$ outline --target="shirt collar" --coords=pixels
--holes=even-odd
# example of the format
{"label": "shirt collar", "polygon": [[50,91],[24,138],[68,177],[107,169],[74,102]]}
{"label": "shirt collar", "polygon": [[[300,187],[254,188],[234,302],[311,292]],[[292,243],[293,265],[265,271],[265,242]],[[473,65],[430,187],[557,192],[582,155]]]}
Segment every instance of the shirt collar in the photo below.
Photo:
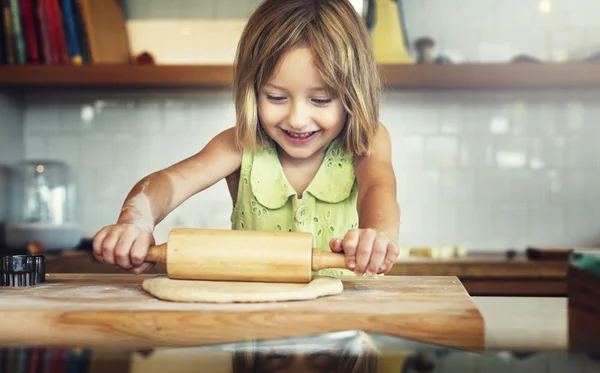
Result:
{"label": "shirt collar", "polygon": [[[313,179],[306,189],[304,193],[309,193],[316,198],[326,203],[339,203],[350,196],[355,180],[355,174],[352,155],[345,154],[340,144],[340,140],[336,137],[328,147],[322,163]],[[290,196],[295,196],[296,192],[287,179],[279,160],[274,142],[269,140],[269,144],[255,151],[250,178],[252,191],[257,201],[267,208],[274,209],[280,208],[286,203]]]}

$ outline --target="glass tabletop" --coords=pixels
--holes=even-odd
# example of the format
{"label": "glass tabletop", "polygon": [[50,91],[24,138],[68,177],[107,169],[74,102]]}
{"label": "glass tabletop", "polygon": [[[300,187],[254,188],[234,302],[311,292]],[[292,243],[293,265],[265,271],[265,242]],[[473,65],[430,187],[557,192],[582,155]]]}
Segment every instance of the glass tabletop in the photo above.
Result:
{"label": "glass tabletop", "polygon": [[[569,353],[565,351],[468,351],[385,335],[365,333],[361,331],[347,331],[292,338],[252,341],[206,346],[122,351],[74,348],[42,348],[22,347],[0,348],[0,373],[31,373],[35,372],[64,373],[113,373],[168,372],[280,373],[285,372],[328,373],[342,372],[371,373],[447,372],[476,373],[488,371],[499,372],[570,372],[579,373],[600,372],[600,355]],[[126,359],[126,367],[120,370],[109,368],[120,359]],[[168,362],[168,368],[160,369],[159,365]],[[107,370],[98,370],[99,363]],[[214,367],[215,361],[219,361],[219,367]]]}

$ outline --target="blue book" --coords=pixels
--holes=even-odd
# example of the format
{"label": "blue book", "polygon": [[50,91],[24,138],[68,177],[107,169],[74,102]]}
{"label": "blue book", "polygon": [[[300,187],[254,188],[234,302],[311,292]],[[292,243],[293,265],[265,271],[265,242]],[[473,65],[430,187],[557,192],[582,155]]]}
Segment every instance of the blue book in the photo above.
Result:
{"label": "blue book", "polygon": [[73,64],[81,65],[83,62],[82,54],[80,50],[77,32],[75,9],[75,0],[61,0],[63,24],[65,32],[65,36],[69,58]]}

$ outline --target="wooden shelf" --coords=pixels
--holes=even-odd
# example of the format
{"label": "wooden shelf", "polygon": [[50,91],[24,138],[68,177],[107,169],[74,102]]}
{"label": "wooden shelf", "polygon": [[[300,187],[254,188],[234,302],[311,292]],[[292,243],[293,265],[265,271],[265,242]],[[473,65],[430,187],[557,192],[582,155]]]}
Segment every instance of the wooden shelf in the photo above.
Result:
{"label": "wooden shelf", "polygon": [[410,65],[380,66],[383,81],[389,88],[420,89],[534,89],[579,88],[600,88],[600,63],[593,63],[539,64],[535,63],[489,64],[427,65]]}
{"label": "wooden shelf", "polygon": [[[389,89],[541,89],[564,88],[600,88],[600,63],[584,63],[544,64],[525,63],[519,64],[469,64],[447,65],[380,65],[380,71],[385,87]],[[0,67],[0,87],[8,87],[12,89],[28,90],[46,87],[53,88],[203,88],[217,87],[229,88],[232,78],[233,70],[231,65],[172,65],[150,66],[113,65],[77,66],[4,66]]]}
{"label": "wooden shelf", "polygon": [[143,65],[135,66],[131,65],[55,66],[32,66],[6,66],[0,67],[0,86],[6,86],[29,89],[39,87],[66,88],[79,88],[88,87],[99,88],[106,87],[115,88],[172,87],[229,87],[233,74],[232,66],[225,65],[211,66],[151,66]]}

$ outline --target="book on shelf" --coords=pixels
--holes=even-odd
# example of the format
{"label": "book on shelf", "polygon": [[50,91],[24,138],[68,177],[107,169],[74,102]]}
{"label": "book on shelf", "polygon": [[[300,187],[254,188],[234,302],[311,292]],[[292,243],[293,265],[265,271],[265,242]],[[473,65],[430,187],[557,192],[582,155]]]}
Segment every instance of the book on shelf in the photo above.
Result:
{"label": "book on shelf", "polygon": [[130,62],[129,46],[124,13],[120,0],[0,0],[1,15],[0,20],[0,65],[86,65],[108,63],[122,64]]}

